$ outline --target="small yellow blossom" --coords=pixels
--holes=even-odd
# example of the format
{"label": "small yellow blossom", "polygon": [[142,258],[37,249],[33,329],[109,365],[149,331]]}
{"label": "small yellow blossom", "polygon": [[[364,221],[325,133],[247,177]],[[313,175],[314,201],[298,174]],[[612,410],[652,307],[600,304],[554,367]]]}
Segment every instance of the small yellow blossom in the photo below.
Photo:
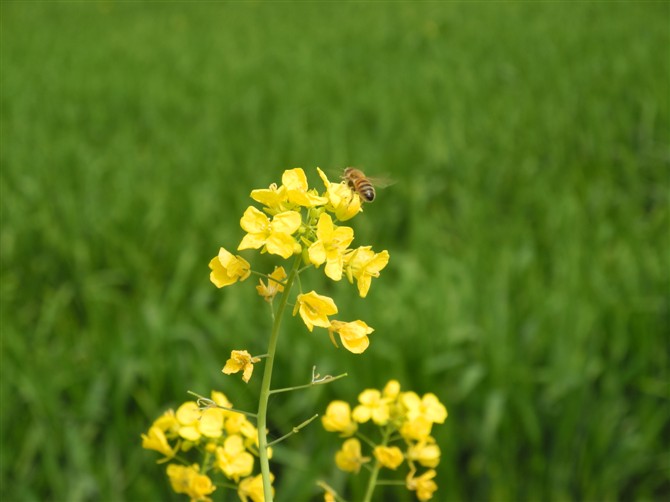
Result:
{"label": "small yellow blossom", "polygon": [[433,493],[437,490],[437,484],[432,480],[436,475],[436,471],[432,469],[417,477],[413,476],[414,472],[412,472],[407,476],[406,483],[407,488],[411,491],[416,491],[417,498],[421,501],[425,501],[429,500],[433,497]]}
{"label": "small yellow blossom", "polygon": [[308,207],[322,206],[328,202],[327,198],[319,196],[315,190],[309,190],[307,179],[304,172],[300,167],[284,171],[282,178],[282,183],[286,190],[288,201],[299,206]]}
{"label": "small yellow blossom", "polygon": [[326,195],[328,202],[324,208],[334,214],[339,221],[345,221],[352,218],[362,210],[362,203],[360,197],[344,183],[334,183],[329,181],[325,174],[321,169],[317,168],[319,175],[323,181],[326,188]]}
{"label": "small yellow blossom", "polygon": [[159,460],[158,464],[170,460],[176,453],[176,448],[172,448],[169,444],[164,432],[159,427],[151,426],[147,434],[142,434],[142,446],[143,448],[157,451],[165,456],[165,458]]}
{"label": "small yellow blossom", "polygon": [[275,215],[271,220],[262,212],[251,205],[245,212],[240,222],[242,228],[247,232],[237,250],[264,248],[267,252],[287,258],[300,250],[300,246],[292,236],[300,227],[302,220],[299,212],[293,211],[286,211]]}
{"label": "small yellow blossom", "polygon": [[252,473],[254,460],[253,456],[244,448],[243,438],[239,435],[235,434],[227,437],[224,442],[223,446],[219,446],[216,450],[217,460],[217,466],[228,478],[238,482],[241,477],[249,476]]}
{"label": "small yellow blossom", "polygon": [[219,408],[208,408],[202,411],[198,426],[200,433],[204,436],[211,438],[216,438],[221,437],[224,424],[225,411]]}
{"label": "small yellow blossom", "polygon": [[327,316],[336,314],[338,311],[337,307],[331,298],[317,294],[314,290],[306,294],[301,294],[297,296],[297,300],[294,308],[293,315],[299,312],[302,319],[309,331],[312,331],[314,326],[322,327],[326,328],[330,327],[330,322]]}
{"label": "small yellow blossom", "polygon": [[357,429],[357,423],[351,420],[351,409],[349,404],[345,401],[335,400],[330,403],[327,408],[325,414],[322,418],[322,423],[325,430],[331,432],[340,432],[341,436],[345,437],[353,435]]}
{"label": "small yellow blossom", "polygon": [[278,188],[275,182],[267,189],[259,189],[251,191],[251,198],[263,204],[264,204],[266,213],[273,215],[292,209],[294,206],[288,203],[288,199],[287,188],[283,185]]}
{"label": "small yellow blossom", "polygon": [[333,320],[329,329],[332,339],[332,333],[338,333],[343,346],[352,353],[359,354],[365,351],[369,345],[368,335],[375,331],[364,322],[359,320],[351,322],[345,322]]}
{"label": "small yellow blossom", "polygon": [[266,301],[271,302],[277,294],[284,291],[284,285],[280,282],[287,278],[287,275],[283,267],[279,266],[270,274],[266,285],[261,279],[259,284],[256,288],[260,296],[262,296]]}
{"label": "small yellow blossom", "polygon": [[439,446],[435,444],[435,440],[431,435],[414,444],[410,445],[407,451],[407,458],[412,461],[416,461],[423,466],[432,468],[437,467],[440,461],[441,452]]}
{"label": "small yellow blossom", "polygon": [[176,436],[179,428],[179,423],[177,419],[173,410],[166,410],[160,417],[156,419],[152,425],[153,426],[157,427],[161,430],[166,433],[166,436],[171,437]]}
{"label": "small yellow blossom", "polygon": [[201,416],[201,412],[196,403],[192,401],[187,401],[178,408],[176,414],[177,421],[179,422],[179,430],[178,432],[181,437],[189,441],[196,441],[200,439],[201,434],[199,428],[199,420]]}
{"label": "small yellow blossom", "polygon": [[233,350],[222,371],[224,374],[233,374],[243,370],[243,374],[242,378],[245,383],[248,383],[253,372],[253,364],[259,362],[260,358],[251,356],[247,350]]}
{"label": "small yellow blossom", "polygon": [[396,380],[390,380],[383,389],[382,393],[384,397],[388,399],[395,400],[398,396],[400,392],[400,383]]}
{"label": "small yellow blossom", "polygon": [[219,406],[232,409],[233,405],[223,393],[218,391],[211,391],[211,400]]}
{"label": "small yellow blossom", "polygon": [[399,433],[407,440],[415,440],[420,441],[426,439],[431,434],[432,426],[432,422],[423,417],[419,416],[413,420],[407,420],[403,422]]}
{"label": "small yellow blossom", "polygon": [[308,250],[308,255],[310,260],[314,265],[319,266],[325,262],[325,274],[333,280],[337,281],[341,280],[344,261],[344,253],[354,237],[354,233],[352,228],[343,226],[337,227],[334,225],[330,215],[326,213],[322,213],[319,218],[316,231],[317,241],[312,244]]}
{"label": "small yellow blossom", "polygon": [[335,457],[336,465],[342,470],[348,472],[358,473],[363,464],[369,462],[370,458],[362,456],[360,440],[352,437],[344,442],[341,449],[337,452]]}
{"label": "small yellow blossom", "polygon": [[371,419],[378,425],[384,425],[388,422],[389,416],[389,405],[387,400],[381,397],[380,391],[375,389],[366,389],[358,397],[360,404],[354,408],[352,416],[354,420],[360,423],[364,423]]}
{"label": "small yellow blossom", "polygon": [[250,264],[240,256],[234,256],[222,246],[219,251],[218,256],[213,258],[209,263],[209,267],[212,271],[210,274],[210,281],[220,288],[233,284],[238,280],[245,280],[250,274]]}
{"label": "small yellow blossom", "polygon": [[389,253],[385,250],[380,253],[375,253],[370,246],[363,246],[348,252],[345,256],[345,269],[349,282],[353,283],[353,280],[356,279],[360,297],[365,298],[368,292],[371,284],[371,278],[379,277],[379,273],[387,264],[389,260]]}
{"label": "small yellow blossom", "polygon": [[214,491],[216,487],[207,475],[199,473],[199,468],[197,464],[190,466],[183,466],[175,464],[170,464],[167,468],[167,473],[173,489],[176,493],[180,493],[188,495],[192,501],[201,501],[210,500],[207,496]]}
{"label": "small yellow blossom", "polygon": [[373,453],[375,457],[380,463],[384,467],[394,470],[403,462],[404,458],[402,451],[398,447],[394,446],[389,447],[387,446],[378,446],[374,448]]}
{"label": "small yellow blossom", "polygon": [[406,410],[409,421],[421,417],[433,423],[444,423],[447,417],[447,410],[435,395],[436,394],[428,393],[421,398],[413,391],[402,393],[401,401]]}
{"label": "small yellow blossom", "polygon": [[[254,477],[247,477],[240,482],[238,486],[238,495],[242,502],[249,502],[250,499],[253,502],[265,502],[262,476],[260,474]],[[270,472],[270,478],[272,482],[274,479],[274,475]],[[272,489],[273,496],[275,491],[273,487]]]}

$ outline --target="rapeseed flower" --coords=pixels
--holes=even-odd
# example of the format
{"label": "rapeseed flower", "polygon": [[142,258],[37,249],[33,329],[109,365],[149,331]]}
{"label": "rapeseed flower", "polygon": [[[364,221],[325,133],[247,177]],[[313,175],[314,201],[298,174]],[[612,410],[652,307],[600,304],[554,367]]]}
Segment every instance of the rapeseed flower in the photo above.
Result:
{"label": "rapeseed flower", "polygon": [[174,492],[188,495],[192,501],[211,501],[207,496],[217,489],[207,475],[199,473],[199,467],[196,463],[191,466],[183,466],[175,464],[170,464],[167,468],[167,474]]}
{"label": "rapeseed flower", "polygon": [[157,451],[165,456],[165,458],[158,460],[157,463],[162,463],[170,460],[175,456],[177,449],[170,446],[163,430],[155,426],[151,426],[147,434],[142,434],[142,446],[143,448]]}
{"label": "rapeseed flower", "polygon": [[337,307],[331,298],[317,294],[314,290],[306,294],[302,294],[298,295],[294,309],[293,315],[299,312],[302,319],[311,333],[314,326],[322,327],[326,328],[330,327],[330,322],[327,316],[336,314],[338,311]]}
{"label": "rapeseed flower", "polygon": [[264,213],[254,207],[248,207],[240,221],[241,226],[247,233],[238,246],[238,250],[263,248],[262,251],[281,256],[286,259],[301,249],[298,243],[292,236],[300,227],[302,221],[300,213],[295,211],[287,211],[274,215],[272,219],[268,218]]}
{"label": "rapeseed flower", "polygon": [[222,246],[219,251],[218,256],[213,258],[209,263],[209,267],[212,271],[210,274],[210,281],[220,288],[230,285],[240,280],[245,280],[250,274],[250,264],[240,256],[234,256]]}
{"label": "rapeseed flower", "polygon": [[317,168],[318,173],[323,181],[326,188],[326,196],[328,201],[325,206],[326,210],[334,214],[338,221],[345,221],[351,219],[357,214],[362,211],[362,203],[358,194],[353,191],[344,183],[334,183],[329,181],[325,174],[321,169]]}
{"label": "rapeseed flower", "polygon": [[253,364],[260,361],[260,357],[252,357],[247,350],[233,350],[222,371],[224,374],[233,374],[243,370],[243,374],[242,378],[245,383],[248,383],[252,375],[254,369]]}
{"label": "rapeseed flower", "polygon": [[361,445],[359,440],[355,438],[351,438],[344,442],[341,449],[336,453],[335,457],[336,465],[342,470],[348,472],[358,473],[362,465],[370,461],[370,457],[363,457],[362,454]]}
{"label": "rapeseed flower", "polygon": [[380,391],[375,389],[367,389],[360,394],[358,398],[360,404],[354,408],[352,416],[355,421],[359,423],[364,423],[371,419],[376,425],[385,425],[389,419],[389,401],[382,397]]}
{"label": "rapeseed flower", "polygon": [[408,490],[412,491],[416,491],[417,498],[421,501],[425,501],[429,500],[433,497],[433,493],[437,490],[437,484],[432,480],[436,475],[436,471],[432,469],[418,477],[414,477],[414,472],[412,472],[407,476],[406,483]]}
{"label": "rapeseed flower", "polygon": [[353,435],[357,429],[357,423],[352,420],[351,415],[351,409],[349,404],[344,401],[335,400],[330,403],[327,408],[325,414],[322,418],[322,423],[325,430],[332,432],[340,432],[341,436],[345,437]]}
{"label": "rapeseed flower", "polygon": [[[263,489],[263,482],[262,477],[260,474],[254,477],[247,477],[240,482],[238,486],[238,495],[242,502],[249,502],[250,499],[253,502],[263,502],[265,501]],[[270,478],[272,482],[274,479],[274,475],[270,472]],[[273,486],[272,490],[273,496],[275,491]]]}
{"label": "rapeseed flower", "polygon": [[317,194],[316,190],[310,190],[308,184],[306,176],[304,172],[300,167],[284,171],[282,178],[282,183],[286,190],[287,198],[290,203],[308,208],[323,205],[327,203],[328,199]]}
{"label": "rapeseed flower", "polygon": [[432,436],[428,436],[420,441],[409,446],[407,452],[407,458],[411,461],[415,461],[425,467],[435,468],[439,464],[441,453],[439,446],[435,444],[435,440]]}
{"label": "rapeseed flower", "polygon": [[329,332],[332,340],[333,333],[337,333],[340,337],[343,346],[352,353],[359,354],[365,351],[369,345],[369,340],[368,335],[375,331],[364,322],[359,320],[351,322],[345,322],[333,320],[329,328]]}
{"label": "rapeseed flower", "polygon": [[217,466],[228,478],[238,482],[241,477],[245,477],[251,474],[253,469],[254,459],[252,455],[246,451],[244,444],[243,439],[240,435],[235,434],[227,437],[224,442],[223,446],[217,447],[216,452]]}
{"label": "rapeseed flower", "polygon": [[381,446],[381,445],[374,448],[373,453],[375,457],[380,463],[384,467],[394,470],[403,462],[404,458],[402,451],[397,446]]}
{"label": "rapeseed flower", "polygon": [[421,417],[433,423],[444,423],[447,417],[447,410],[434,394],[428,393],[421,398],[414,392],[409,391],[402,394],[401,401],[406,410],[408,419],[411,420]]}
{"label": "rapeseed flower", "polygon": [[352,228],[343,226],[337,227],[333,224],[331,216],[323,212],[320,216],[317,224],[316,233],[317,240],[308,248],[308,255],[311,262],[318,267],[325,262],[325,274],[333,280],[337,281],[341,280],[344,261],[344,253],[348,246],[352,241],[354,237],[354,232]]}
{"label": "rapeseed flower", "polygon": [[370,287],[372,278],[379,277],[379,273],[387,264],[389,260],[389,253],[385,250],[380,253],[375,253],[370,246],[363,246],[354,250],[350,250],[345,256],[345,269],[347,277],[351,284],[356,279],[359,294],[362,298],[366,297]]}
{"label": "rapeseed flower", "polygon": [[269,276],[267,284],[266,285],[262,280],[259,280],[260,284],[256,288],[260,296],[262,296],[267,302],[271,302],[277,294],[284,291],[284,285],[281,283],[286,279],[287,275],[283,267],[275,267],[275,269]]}

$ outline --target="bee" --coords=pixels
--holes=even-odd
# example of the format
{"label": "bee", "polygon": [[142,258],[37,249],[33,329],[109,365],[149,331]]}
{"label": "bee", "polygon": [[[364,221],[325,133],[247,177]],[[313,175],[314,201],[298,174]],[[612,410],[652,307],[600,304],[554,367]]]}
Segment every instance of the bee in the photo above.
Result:
{"label": "bee", "polygon": [[361,170],[351,167],[347,167],[344,171],[342,178],[351,190],[359,195],[364,202],[371,202],[376,198],[375,184],[379,189],[392,184],[391,182],[381,179],[367,177]]}

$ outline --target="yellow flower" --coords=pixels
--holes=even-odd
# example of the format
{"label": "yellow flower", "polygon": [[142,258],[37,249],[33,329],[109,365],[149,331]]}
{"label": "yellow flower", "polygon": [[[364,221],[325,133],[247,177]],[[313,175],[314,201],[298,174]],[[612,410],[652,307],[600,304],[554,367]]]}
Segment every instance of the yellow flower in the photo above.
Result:
{"label": "yellow flower", "polygon": [[408,420],[402,423],[400,430],[400,434],[407,440],[416,440],[420,441],[426,438],[431,434],[432,422],[421,416],[420,416],[412,420]]}
{"label": "yellow flower", "polygon": [[211,399],[219,406],[227,408],[231,408],[234,406],[222,392],[212,390],[211,395]]}
{"label": "yellow flower", "polygon": [[414,477],[414,472],[410,472],[406,479],[406,486],[411,491],[416,491],[416,495],[419,500],[422,501],[430,500],[437,489],[437,484],[432,480],[436,475],[436,471],[432,469],[418,477]]}
{"label": "yellow flower", "polygon": [[239,435],[235,434],[227,437],[222,446],[217,447],[216,451],[217,457],[217,466],[228,478],[238,482],[241,477],[249,476],[252,473],[254,460],[253,456],[244,448],[243,438]]}
{"label": "yellow flower", "polygon": [[366,389],[359,395],[358,399],[361,404],[355,407],[352,415],[354,420],[360,423],[364,423],[371,419],[378,425],[384,425],[388,422],[389,416],[389,405],[386,399],[381,397],[380,391],[375,389]]}
{"label": "yellow flower", "polygon": [[262,212],[251,205],[245,212],[240,222],[242,227],[247,233],[238,246],[238,250],[263,248],[264,251],[287,258],[296,252],[300,252],[300,246],[292,236],[299,228],[301,224],[301,218],[300,213],[293,211],[286,211],[275,215],[271,220]]}
{"label": "yellow flower", "polygon": [[208,476],[199,473],[199,468],[197,464],[190,466],[183,466],[175,464],[170,464],[167,468],[167,473],[172,487],[175,492],[188,495],[192,501],[209,500],[206,496],[212,493],[216,488]]}
{"label": "yellow flower", "polygon": [[326,188],[326,195],[328,202],[325,207],[328,211],[335,214],[336,218],[341,221],[345,221],[352,218],[363,209],[360,197],[354,192],[344,183],[331,183],[321,169],[317,168],[319,175],[323,181]]}
{"label": "yellow flower", "polygon": [[284,291],[284,285],[280,281],[286,280],[287,275],[283,267],[279,266],[280,267],[275,267],[274,271],[270,275],[266,285],[261,279],[259,284],[256,288],[260,296],[262,296],[266,301],[271,302],[277,294]]}
{"label": "yellow flower", "polygon": [[263,204],[267,213],[272,215],[292,209],[293,205],[289,204],[287,190],[285,186],[277,187],[276,183],[272,183],[268,189],[259,189],[251,191],[251,198]]}
{"label": "yellow flower", "polygon": [[309,190],[305,173],[300,167],[284,171],[282,178],[282,183],[286,190],[288,201],[294,204],[305,207],[312,207],[324,205],[328,202],[328,199],[317,195],[316,190]]}
{"label": "yellow flower", "polygon": [[439,465],[441,453],[439,446],[435,443],[435,439],[431,436],[429,436],[417,443],[410,445],[407,451],[407,458],[411,461],[417,461],[423,466],[433,468]]}
{"label": "yellow flower", "polygon": [[225,411],[219,408],[209,408],[202,411],[198,426],[200,433],[204,436],[211,438],[216,438],[221,437],[224,423]]}
{"label": "yellow flower", "polygon": [[363,457],[361,451],[361,446],[359,440],[355,438],[352,438],[345,441],[342,446],[341,450],[337,451],[335,457],[336,465],[342,470],[348,472],[358,473],[362,465],[370,460],[368,457]]}
{"label": "yellow flower", "polygon": [[333,320],[329,329],[332,339],[332,333],[335,332],[339,334],[343,346],[352,353],[359,354],[365,351],[369,345],[368,335],[375,331],[364,322],[359,320],[351,322],[345,322]]}
{"label": "yellow flower", "polygon": [[357,428],[357,423],[353,421],[352,422],[350,405],[344,401],[336,400],[331,402],[328,406],[325,414],[322,418],[322,423],[325,430],[331,432],[340,432],[341,436],[345,437],[353,435]]}
{"label": "yellow flower", "polygon": [[198,441],[201,435],[199,428],[199,421],[201,414],[201,412],[196,403],[192,401],[187,401],[178,408],[176,414],[177,421],[179,422],[179,436],[189,441]]}
{"label": "yellow flower", "polygon": [[404,458],[401,450],[395,446],[390,447],[384,446],[376,446],[373,451],[375,457],[380,463],[384,467],[394,470],[402,463]]}
{"label": "yellow flower", "polygon": [[349,252],[345,256],[345,268],[348,280],[352,283],[355,277],[360,297],[365,297],[369,290],[372,277],[379,277],[379,273],[387,264],[389,260],[389,253],[385,250],[380,253],[374,253],[370,246],[363,246]]}
{"label": "yellow flower", "polygon": [[354,237],[354,233],[352,228],[343,226],[337,227],[334,226],[330,215],[322,213],[319,218],[316,231],[317,241],[312,244],[308,250],[308,255],[310,260],[314,265],[319,266],[326,261],[325,272],[328,277],[336,281],[341,280],[344,260],[344,253]]}
{"label": "yellow flower", "polygon": [[243,374],[242,378],[245,383],[249,381],[253,372],[253,363],[256,363],[260,361],[260,357],[252,357],[247,350],[233,350],[222,371],[224,374],[233,374],[243,370]]}
{"label": "yellow flower", "polygon": [[414,392],[409,391],[402,394],[401,401],[406,410],[408,419],[413,420],[420,416],[433,423],[444,423],[447,417],[447,410],[435,395],[431,393],[427,393],[421,398]]}
{"label": "yellow flower", "polygon": [[234,256],[224,248],[222,246],[219,251],[218,256],[213,258],[209,263],[209,267],[212,271],[210,274],[210,281],[220,288],[233,284],[238,280],[245,280],[250,274],[250,264],[240,256]]}
{"label": "yellow flower", "polygon": [[382,393],[384,397],[393,400],[397,398],[400,392],[400,383],[396,380],[390,380],[383,389]]}
{"label": "yellow flower", "polygon": [[339,311],[331,298],[317,294],[314,290],[306,294],[301,294],[297,296],[297,300],[294,308],[293,315],[299,312],[302,319],[311,332],[314,326],[327,328],[331,325],[328,316],[335,314]]}
{"label": "yellow flower", "polygon": [[151,426],[147,434],[142,434],[142,446],[143,448],[157,451],[165,456],[165,458],[159,460],[158,464],[170,460],[176,453],[176,448],[170,447],[169,443],[163,431],[159,427]]}
{"label": "yellow flower", "polygon": [[[249,502],[250,499],[253,502],[264,502],[263,480],[260,474],[252,478],[248,477],[241,481],[238,486],[238,495],[242,502]],[[270,477],[271,481],[274,481],[274,476],[271,472]],[[272,489],[273,496],[275,491],[273,487]]]}

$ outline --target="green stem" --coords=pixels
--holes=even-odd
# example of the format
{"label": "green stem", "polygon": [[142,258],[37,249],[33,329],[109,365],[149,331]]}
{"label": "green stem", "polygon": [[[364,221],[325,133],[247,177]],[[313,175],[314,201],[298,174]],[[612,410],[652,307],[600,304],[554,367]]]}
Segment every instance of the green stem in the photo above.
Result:
{"label": "green stem", "polygon": [[[379,460],[375,459],[375,463],[370,475],[366,492],[363,502],[370,502],[372,499],[372,495],[377,484],[377,480],[379,472],[381,468],[381,464]],[[380,446],[386,446],[390,435],[390,429],[388,426],[384,429],[382,441]]]}
{"label": "green stem", "polygon": [[273,319],[273,322],[261,386],[259,400],[259,404],[257,416],[257,422],[259,442],[259,457],[262,477],[263,481],[264,499],[267,502],[272,502],[273,498],[269,466],[267,432],[267,416],[268,402],[270,394],[273,365],[274,361],[281,320],[286,307],[290,291],[298,270],[301,260],[301,255],[297,255],[293,267],[287,278],[277,311]]}

